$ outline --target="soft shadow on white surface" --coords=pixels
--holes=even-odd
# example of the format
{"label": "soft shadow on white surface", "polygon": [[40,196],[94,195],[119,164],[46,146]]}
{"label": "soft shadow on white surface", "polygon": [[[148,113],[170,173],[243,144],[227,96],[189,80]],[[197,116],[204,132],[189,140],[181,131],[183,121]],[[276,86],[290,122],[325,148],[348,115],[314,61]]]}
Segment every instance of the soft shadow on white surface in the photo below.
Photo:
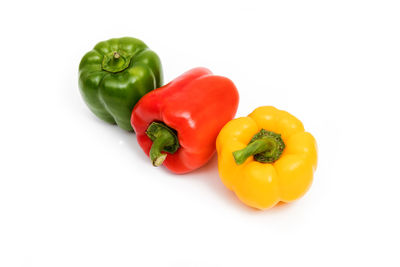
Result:
{"label": "soft shadow on white surface", "polygon": [[218,170],[218,163],[217,156],[215,153],[212,158],[207,164],[200,168],[192,172],[188,178],[192,179],[205,184],[212,193],[218,195],[221,200],[229,203],[229,205],[240,210],[244,212],[251,212],[252,210],[242,205],[236,197],[234,193],[226,188],[223,184],[219,177]]}
{"label": "soft shadow on white surface", "polygon": [[292,208],[294,203],[289,203],[291,204],[281,202],[272,208],[268,210],[264,211],[252,208],[247,206],[239,200],[236,196],[234,192],[225,187],[220,179],[218,171],[218,158],[215,153],[211,160],[204,166],[192,172],[188,177],[190,179],[195,179],[205,184],[209,189],[213,193],[219,196],[220,201],[228,202],[229,206],[238,211],[243,212],[250,215],[261,216],[268,216],[268,214],[275,213],[286,212]]}
{"label": "soft shadow on white surface", "polygon": [[[135,161],[140,160],[140,163],[146,164],[149,162],[148,158],[143,151],[140,146],[137,142],[136,137],[136,132],[130,132],[120,128],[115,124],[111,124],[104,121],[98,118],[88,110],[85,110],[85,112],[81,111],[81,115],[87,117],[88,123],[93,123],[96,127],[100,127],[103,131],[108,133],[103,136],[107,136],[108,139],[116,141],[120,145],[127,148],[132,154]],[[110,158],[114,158],[118,155],[114,155],[114,157],[110,155]],[[133,163],[133,165],[137,165],[139,163]],[[82,115],[83,112],[86,115]]]}

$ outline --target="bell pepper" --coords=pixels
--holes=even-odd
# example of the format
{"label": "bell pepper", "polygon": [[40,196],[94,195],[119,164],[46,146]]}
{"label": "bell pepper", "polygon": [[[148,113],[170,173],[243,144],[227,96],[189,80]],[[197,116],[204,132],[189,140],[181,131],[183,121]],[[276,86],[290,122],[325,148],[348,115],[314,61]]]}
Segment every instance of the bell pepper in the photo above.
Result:
{"label": "bell pepper", "polygon": [[215,152],[215,142],[220,129],[235,116],[238,105],[239,96],[236,88],[232,81],[225,77],[213,75],[207,68],[195,68],[185,73],[166,85],[147,94],[137,103],[132,112],[131,122],[137,136],[137,140],[142,149],[150,158],[154,166],[163,165],[172,172],[180,174],[189,172],[202,166],[210,159]]}
{"label": "bell pepper", "polygon": [[247,205],[259,209],[267,209],[272,207],[280,201],[285,202],[291,202],[303,196],[311,185],[317,165],[317,146],[314,137],[309,133],[305,131],[303,125],[299,120],[289,113],[270,106],[256,108],[249,116],[235,119],[227,123],[220,132],[217,139],[218,165],[220,177],[227,188],[235,192],[238,198]]}
{"label": "bell pepper", "polygon": [[98,43],[95,47],[82,58],[79,67],[79,86],[81,94],[88,107],[96,116],[105,121],[113,124],[117,124],[121,128],[129,131],[133,130],[130,123],[130,117],[133,107],[142,96],[148,92],[162,85],[162,69],[159,57],[141,41],[137,39],[128,37],[112,39]]}

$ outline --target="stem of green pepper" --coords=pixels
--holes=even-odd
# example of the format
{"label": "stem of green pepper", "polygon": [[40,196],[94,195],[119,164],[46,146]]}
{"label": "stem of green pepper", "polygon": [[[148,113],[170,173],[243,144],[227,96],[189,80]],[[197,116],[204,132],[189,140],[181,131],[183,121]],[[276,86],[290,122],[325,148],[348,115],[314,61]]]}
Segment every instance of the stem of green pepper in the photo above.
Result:
{"label": "stem of green pepper", "polygon": [[120,58],[120,54],[116,51],[114,51],[113,56],[114,54],[114,59],[119,59]]}
{"label": "stem of green pepper", "polygon": [[167,154],[160,152],[164,151],[172,154],[176,152],[179,148],[179,144],[177,136],[174,130],[170,128],[164,124],[160,122],[152,122],[146,131],[147,136],[153,141],[149,154],[154,167],[158,167],[163,163],[167,156]]}
{"label": "stem of green pepper", "polygon": [[279,159],[285,147],[285,145],[280,135],[273,132],[267,131],[261,128],[261,131],[255,135],[253,137],[249,144],[244,148],[240,150],[233,152],[233,156],[235,161],[237,165],[243,164],[249,156],[254,156],[254,160],[264,163],[272,163]]}
{"label": "stem of green pepper", "polygon": [[102,69],[109,72],[114,73],[120,72],[124,70],[129,67],[132,56],[122,51],[113,51],[109,53],[105,55],[104,55],[102,63]]}

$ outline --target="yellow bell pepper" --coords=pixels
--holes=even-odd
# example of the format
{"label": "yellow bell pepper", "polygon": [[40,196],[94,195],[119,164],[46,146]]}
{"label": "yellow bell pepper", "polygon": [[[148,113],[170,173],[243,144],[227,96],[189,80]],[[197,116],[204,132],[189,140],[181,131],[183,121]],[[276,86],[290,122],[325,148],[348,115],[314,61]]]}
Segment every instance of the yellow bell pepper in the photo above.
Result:
{"label": "yellow bell pepper", "polygon": [[227,188],[235,192],[239,199],[247,205],[259,209],[267,209],[272,207],[280,201],[285,202],[292,202],[305,194],[311,185],[317,164],[317,146],[314,137],[304,130],[304,126],[297,118],[285,111],[279,110],[271,106],[264,106],[256,109],[247,117],[243,117],[232,120],[226,124],[220,132],[216,141],[218,156],[218,166],[221,179]]}

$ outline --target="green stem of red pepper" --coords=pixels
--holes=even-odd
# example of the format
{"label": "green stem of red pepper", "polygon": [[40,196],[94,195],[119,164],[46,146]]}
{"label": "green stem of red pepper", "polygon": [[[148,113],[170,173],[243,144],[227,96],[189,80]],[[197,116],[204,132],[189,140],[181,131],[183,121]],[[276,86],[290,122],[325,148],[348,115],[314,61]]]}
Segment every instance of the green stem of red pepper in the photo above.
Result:
{"label": "green stem of red pepper", "polygon": [[162,151],[167,152],[171,154],[175,153],[179,147],[179,142],[177,136],[176,131],[167,126],[163,123],[159,122],[152,122],[146,131],[147,136],[153,141],[149,154],[154,167],[158,167],[163,163],[167,156],[165,153],[161,153]]}

